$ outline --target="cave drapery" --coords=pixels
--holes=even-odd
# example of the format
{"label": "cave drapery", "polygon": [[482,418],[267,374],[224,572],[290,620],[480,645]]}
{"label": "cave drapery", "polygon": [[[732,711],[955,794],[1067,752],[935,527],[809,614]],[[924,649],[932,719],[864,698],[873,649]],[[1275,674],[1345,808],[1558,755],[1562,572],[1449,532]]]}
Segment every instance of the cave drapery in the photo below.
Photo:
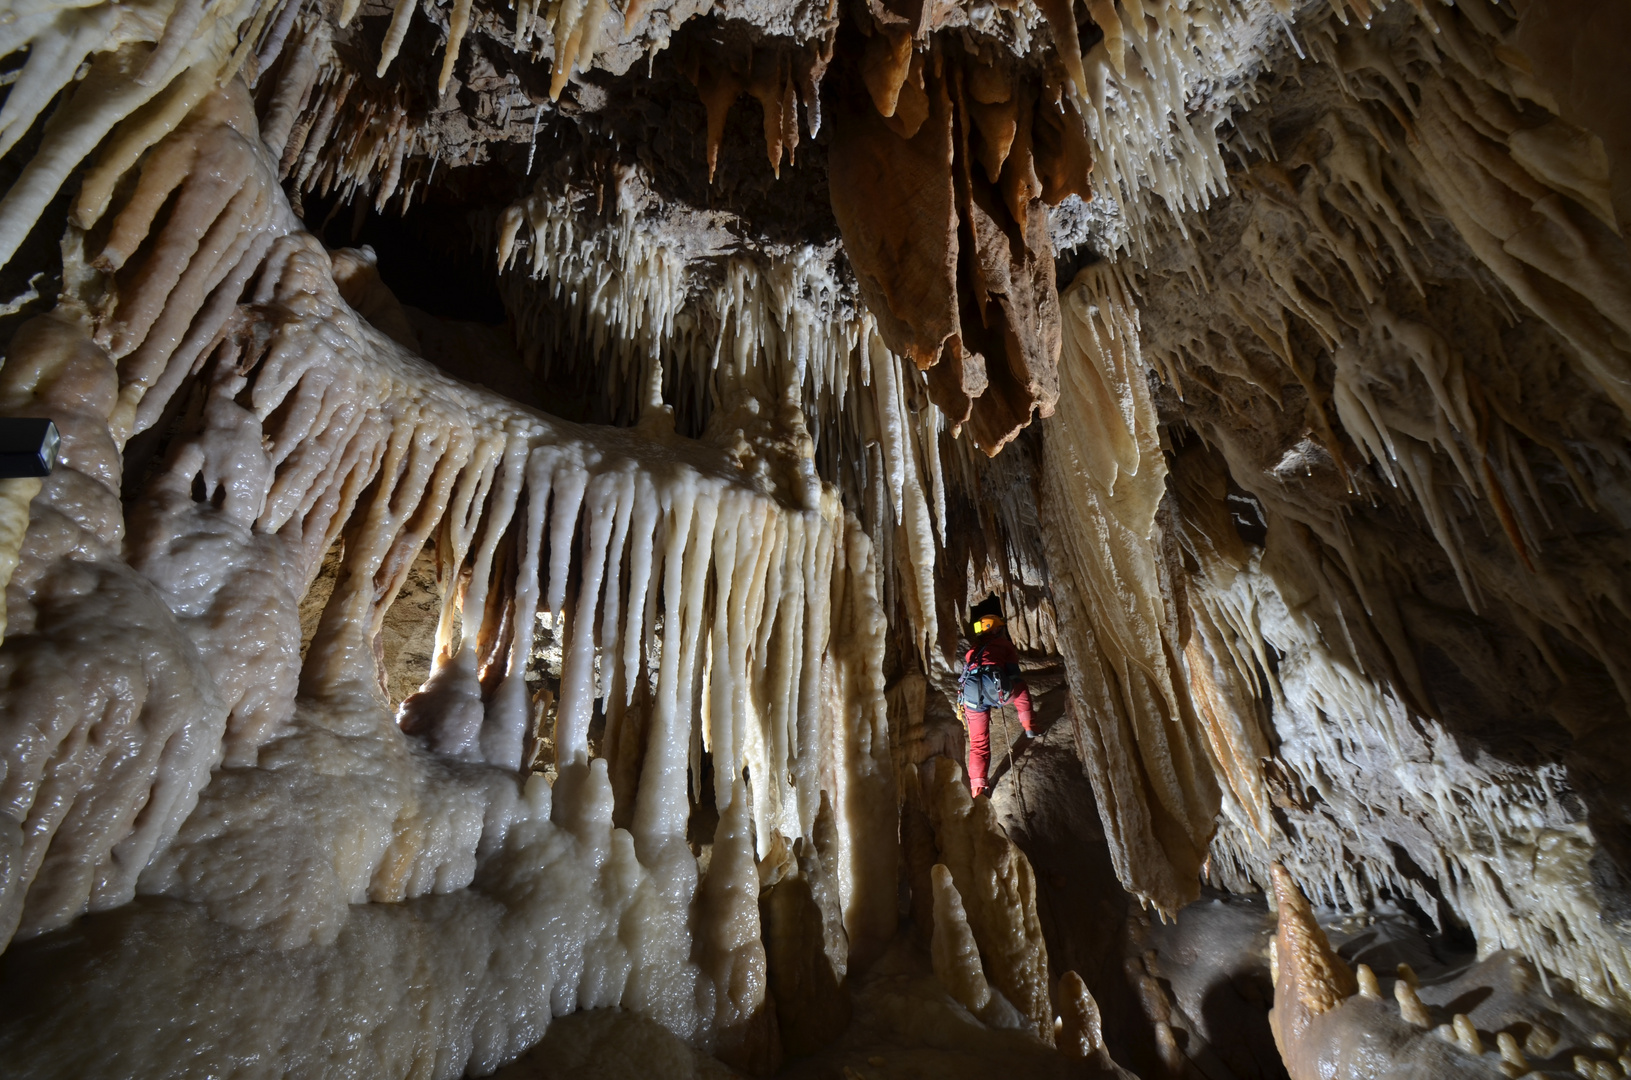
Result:
{"label": "cave drapery", "polygon": [[[520,0],[0,0],[0,419],[50,417],[62,437],[54,470],[0,485],[0,1074],[23,1076],[903,1076],[1388,1077],[1631,1075],[1631,90],[1619,70],[1631,9],[1616,0],[830,0]],[[1000,728],[991,797],[969,797],[955,697],[971,606],[996,595],[1047,727],[1034,742]]]}

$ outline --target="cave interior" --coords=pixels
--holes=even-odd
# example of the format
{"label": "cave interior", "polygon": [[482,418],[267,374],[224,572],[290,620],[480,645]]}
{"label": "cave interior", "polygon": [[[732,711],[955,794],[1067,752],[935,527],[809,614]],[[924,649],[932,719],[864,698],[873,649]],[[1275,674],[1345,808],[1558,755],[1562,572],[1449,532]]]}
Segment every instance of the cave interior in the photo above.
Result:
{"label": "cave interior", "polygon": [[[0,1075],[22,1077],[689,1078],[1143,1077],[1147,1080],[1349,1080],[1631,1076],[1631,88],[1631,5],[1619,0],[0,0],[0,442],[54,423],[55,464],[0,472]],[[992,639],[1013,645],[999,700],[976,707],[963,668]]]}

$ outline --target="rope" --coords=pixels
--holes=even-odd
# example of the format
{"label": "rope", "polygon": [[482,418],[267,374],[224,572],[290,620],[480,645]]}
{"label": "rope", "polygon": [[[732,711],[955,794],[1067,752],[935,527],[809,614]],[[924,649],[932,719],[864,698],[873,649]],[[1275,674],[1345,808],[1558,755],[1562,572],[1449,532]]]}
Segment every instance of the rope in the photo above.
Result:
{"label": "rope", "polygon": [[1009,734],[1006,709],[1006,703],[999,703],[995,710],[1001,720],[1003,732],[1003,739],[1007,749],[1008,764],[1011,769],[1016,765],[1013,753],[1013,744]]}
{"label": "rope", "polygon": [[[1016,787],[1023,816],[1028,818],[1029,812],[1023,789],[1023,766],[1014,751],[1014,743],[1010,735],[1007,716],[1008,702],[998,703],[997,711],[1001,718],[1004,740],[1008,747],[1008,763],[1015,776]],[[1017,706],[1014,713],[1017,720]]]}

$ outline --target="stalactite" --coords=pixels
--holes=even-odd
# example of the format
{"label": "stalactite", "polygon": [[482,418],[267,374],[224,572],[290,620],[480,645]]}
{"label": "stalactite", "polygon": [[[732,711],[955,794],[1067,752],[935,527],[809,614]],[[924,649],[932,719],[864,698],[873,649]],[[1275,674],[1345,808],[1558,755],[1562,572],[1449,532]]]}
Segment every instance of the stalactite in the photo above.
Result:
{"label": "stalactite", "polygon": [[[1086,191],[1092,159],[1074,109],[1055,117],[1048,102],[1027,95],[1016,100],[1022,133],[1031,128],[1033,105],[1076,152],[1051,145],[1041,147],[1053,185],[1030,184],[1010,199],[1014,175],[1034,176],[1032,144],[1025,138],[1011,154],[1003,147],[1004,171],[996,182],[973,166],[996,157],[987,140],[1005,141],[977,100],[972,111],[964,90],[965,79],[981,78],[983,96],[997,97],[981,63],[947,51],[909,52],[915,74],[901,83],[881,54],[866,53],[858,75],[871,96],[840,90],[828,176],[833,206],[860,289],[886,343],[925,370],[931,399],[988,454],[995,454],[1030,422],[1033,411],[1047,417],[1057,396],[1058,308],[1054,279],[1046,264],[1044,193],[1056,204],[1069,193]],[[912,86],[922,102],[906,125],[894,102],[900,86]]]}
{"label": "stalactite", "polygon": [[799,142],[798,107],[798,71],[809,71],[806,107],[812,134],[818,125],[809,103],[817,95],[823,64],[818,58],[821,48],[818,42],[798,52],[776,47],[735,50],[716,48],[704,43],[690,42],[677,62],[704,102],[708,120],[706,150],[710,185],[715,179],[726,119],[735,101],[745,92],[760,104],[767,157],[773,173],[779,180],[783,158],[793,159]]}
{"label": "stalactite", "polygon": [[[768,261],[733,256],[722,258],[657,242],[641,213],[619,210],[608,223],[585,223],[574,196],[555,196],[542,186],[524,205],[510,208],[499,225],[498,249],[501,265],[530,264],[530,278],[514,272],[509,280],[541,372],[559,371],[577,355],[563,353],[568,326],[597,343],[593,361],[620,422],[641,416],[644,387],[661,377],[680,430],[695,431],[744,455],[756,440],[783,438],[771,428],[799,412],[824,419],[810,434],[815,467],[851,495],[873,482],[862,467],[867,443],[879,444],[888,501],[886,517],[867,525],[888,595],[903,594],[920,655],[939,658],[941,629],[933,569],[945,544],[946,491],[940,419],[928,406],[923,381],[882,343],[871,316],[856,310],[854,297],[841,286],[829,252],[808,247]],[[629,176],[624,204],[638,204],[639,177]],[[830,471],[839,460],[849,463],[847,471]],[[772,414],[762,402],[783,400]]]}
{"label": "stalactite", "polygon": [[[239,28],[259,6],[251,0],[212,6],[178,0],[170,8],[142,14],[110,4],[67,7],[64,11],[43,5],[14,20],[0,43],[0,50],[8,54],[26,46],[30,56],[0,115],[0,132],[10,131],[7,149],[27,131],[43,108],[87,66],[84,76],[45,124],[43,141],[0,201],[0,267],[8,263],[70,174],[115,127],[133,128],[156,141],[189,107],[179,103],[202,95],[204,81],[219,77],[231,61]],[[143,148],[120,148],[128,165]]]}
{"label": "stalactite", "polygon": [[[1044,509],[1051,517],[1049,565],[1055,577],[1072,690],[1096,734],[1089,765],[1119,874],[1128,888],[1169,913],[1196,897],[1197,875],[1219,805],[1217,784],[1206,747],[1206,711],[1198,715],[1185,686],[1172,587],[1162,556],[1157,511],[1167,473],[1140,353],[1136,308],[1111,270],[1085,270],[1065,296],[1066,327],[1059,419],[1046,428]],[[1090,522],[1087,530],[1065,522]]]}
{"label": "stalactite", "polygon": [[[1103,36],[1083,57],[1079,75],[1068,44],[1059,51],[1090,134],[1097,164],[1096,194],[1117,207],[1117,230],[1105,238],[1109,247],[1129,256],[1172,228],[1187,236],[1184,212],[1201,209],[1229,190],[1217,132],[1222,120],[1253,105],[1257,89],[1247,74],[1262,60],[1249,43],[1266,35],[1278,37],[1284,24],[1275,4],[1228,3],[1195,8],[1095,0],[1086,6]],[[1064,4],[1049,19],[1057,28],[1075,20]]]}

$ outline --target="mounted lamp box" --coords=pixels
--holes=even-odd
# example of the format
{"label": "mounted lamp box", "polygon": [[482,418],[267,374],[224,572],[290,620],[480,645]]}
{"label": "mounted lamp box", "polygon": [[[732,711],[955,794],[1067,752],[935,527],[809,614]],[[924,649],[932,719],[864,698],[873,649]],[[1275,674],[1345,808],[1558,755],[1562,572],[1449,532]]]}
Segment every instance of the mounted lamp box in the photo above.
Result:
{"label": "mounted lamp box", "polygon": [[0,418],[0,478],[44,477],[50,474],[56,459],[60,442],[58,430],[52,420],[38,418]]}

